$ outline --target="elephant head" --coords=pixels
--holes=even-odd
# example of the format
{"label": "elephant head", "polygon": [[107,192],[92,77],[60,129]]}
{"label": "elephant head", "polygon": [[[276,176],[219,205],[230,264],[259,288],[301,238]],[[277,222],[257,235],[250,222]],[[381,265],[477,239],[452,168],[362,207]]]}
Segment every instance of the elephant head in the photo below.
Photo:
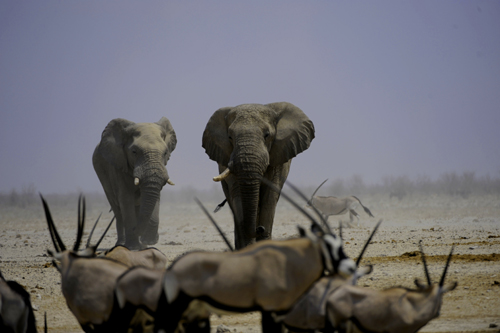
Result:
{"label": "elephant head", "polygon": [[[157,123],[136,123],[120,118],[110,121],[102,133],[101,141],[94,154],[94,165],[117,219],[118,243],[123,243],[120,239],[121,233],[119,223],[124,228],[125,244],[131,247],[137,247],[137,242],[147,245],[155,244],[158,239],[158,215],[160,192],[166,183],[173,184],[169,177],[165,167],[177,142],[176,135],[168,118],[162,117]],[[107,163],[106,167],[100,165]]]}
{"label": "elephant head", "polygon": [[312,122],[298,107],[285,102],[264,105],[258,104],[247,104],[219,109],[211,117],[203,134],[202,145],[209,157],[218,163],[221,175],[213,179],[217,181],[223,180],[223,188],[234,215],[236,248],[241,248],[255,241],[257,232],[257,227],[265,225],[262,220],[266,218],[265,213],[271,216],[270,228],[272,228],[272,221],[277,200],[277,196],[274,203],[267,203],[267,209],[272,205],[272,210],[262,212],[264,202],[260,202],[269,198],[266,194],[267,189],[261,188],[261,178],[264,176],[281,188],[287,176],[291,159],[308,148],[314,137],[314,127]]}

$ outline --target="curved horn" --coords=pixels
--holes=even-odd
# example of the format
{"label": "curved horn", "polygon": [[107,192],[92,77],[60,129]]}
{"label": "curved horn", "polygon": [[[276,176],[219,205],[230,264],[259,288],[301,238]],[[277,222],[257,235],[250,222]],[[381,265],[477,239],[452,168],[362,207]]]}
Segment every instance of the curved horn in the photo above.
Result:
{"label": "curved horn", "polygon": [[323,181],[317,188],[313,193],[311,196],[311,198],[308,203],[312,206],[312,201],[314,196],[322,185],[327,181],[329,180],[327,179]]}
{"label": "curved horn", "polygon": [[442,287],[444,283],[445,278],[450,262],[454,248],[454,246],[452,246],[451,250],[447,259],[446,265],[443,272],[441,279],[439,283],[439,286]]}
{"label": "curved horn", "polygon": [[110,222],[102,235],[98,241],[94,246],[95,249],[97,249],[100,243],[101,243],[105,236],[115,219],[115,216],[113,216],[112,220]]}
{"label": "curved horn", "polygon": [[226,168],[221,174],[213,178],[213,181],[218,182],[223,180],[229,176],[230,175],[230,171],[229,168]]}
{"label": "curved horn", "polygon": [[85,198],[81,193],[79,197],[78,208],[78,223],[77,236],[73,249],[74,252],[77,252],[81,243],[81,241],[83,234],[85,218],[85,213],[86,209]]}
{"label": "curved horn", "polygon": [[365,244],[361,252],[356,261],[356,266],[359,266],[359,264],[364,253],[374,235],[382,222],[382,219],[380,219],[373,230],[371,234],[365,243]]}
{"label": "curved horn", "polygon": [[48,205],[43,197],[40,192],[40,198],[41,198],[44,209],[45,214],[48,225],[50,235],[55,249],[58,253],[66,250],[66,248],[55,227]]}
{"label": "curved horn", "polygon": [[424,270],[426,277],[428,285],[429,286],[432,284],[428,270],[427,264],[424,252],[423,253],[422,240],[419,241],[419,246],[423,263],[424,269]]}
{"label": "curved horn", "polygon": [[98,217],[95,223],[94,224],[93,229],[92,227],[91,231],[87,240],[86,247],[87,249],[90,245],[90,242],[93,235],[95,229],[99,221],[102,214],[102,212]]}

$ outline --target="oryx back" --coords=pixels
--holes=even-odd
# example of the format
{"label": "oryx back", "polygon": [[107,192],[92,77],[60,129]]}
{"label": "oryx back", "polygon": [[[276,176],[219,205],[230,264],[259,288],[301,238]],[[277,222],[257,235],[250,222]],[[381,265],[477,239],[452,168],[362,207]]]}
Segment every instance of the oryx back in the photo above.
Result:
{"label": "oryx back", "polygon": [[129,267],[141,266],[153,269],[165,269],[167,262],[167,257],[162,252],[155,248],[148,248],[140,250],[135,251],[129,250],[126,246],[118,245],[107,251],[105,255],[106,257],[122,263]]}
{"label": "oryx back", "polygon": [[288,309],[321,275],[323,271],[322,256],[317,244],[306,238],[301,238],[285,241],[262,241],[232,253],[201,252],[189,254],[177,261],[171,268],[180,284],[180,289],[190,296],[196,298],[206,298],[209,303],[224,305],[226,309],[234,308],[234,310],[245,309],[249,311],[260,309],[267,311],[278,311]]}

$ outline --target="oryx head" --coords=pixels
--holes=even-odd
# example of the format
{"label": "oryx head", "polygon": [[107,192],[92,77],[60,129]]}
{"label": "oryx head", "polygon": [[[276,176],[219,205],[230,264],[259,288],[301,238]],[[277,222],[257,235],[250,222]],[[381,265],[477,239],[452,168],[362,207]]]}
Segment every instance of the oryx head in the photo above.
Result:
{"label": "oryx head", "polygon": [[[61,269],[55,260],[59,261],[64,266],[71,257],[90,257],[94,256],[97,248],[114,220],[114,216],[113,218],[105,231],[99,240],[95,245],[90,246],[88,241],[86,248],[80,251],[79,249],[83,234],[85,219],[85,198],[80,194],[78,205],[77,230],[77,236],[72,250],[67,250],[65,245],[58,233],[56,228],[47,203],[41,194],[40,194],[49,230],[55,251],[47,250],[48,254],[54,258],[53,263],[56,268],[61,272]],[[99,220],[99,218],[97,218],[96,225]]]}
{"label": "oryx head", "polygon": [[447,292],[455,289],[457,285],[456,281],[451,283],[445,284],[445,279],[446,275],[451,259],[454,248],[453,245],[451,249],[447,259],[446,264],[444,269],[440,280],[438,284],[433,284],[430,277],[426,261],[424,252],[422,246],[422,241],[420,240],[419,245],[422,258],[427,284],[423,284],[419,279],[415,279],[415,283],[421,295],[427,299],[429,298],[435,299],[434,304],[434,311],[433,318],[439,316],[439,312],[441,305],[442,299],[442,295]]}

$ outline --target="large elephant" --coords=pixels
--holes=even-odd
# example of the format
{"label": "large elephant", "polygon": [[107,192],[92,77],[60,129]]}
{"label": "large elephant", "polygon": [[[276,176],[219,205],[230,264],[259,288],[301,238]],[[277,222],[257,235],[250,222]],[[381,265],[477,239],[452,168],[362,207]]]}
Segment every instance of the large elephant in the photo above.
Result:
{"label": "large elephant", "polygon": [[166,183],[173,184],[169,177],[165,166],[176,146],[177,141],[175,132],[168,118],[162,117],[157,123],[137,123],[119,118],[111,120],[103,131],[101,140],[93,153],[93,165],[99,179],[116,218],[116,225],[118,237],[116,245],[124,245],[131,249],[138,249],[157,243],[158,237],[160,191]]}
{"label": "large elephant", "polygon": [[271,238],[276,205],[280,195],[264,185],[261,186],[261,177],[264,177],[281,189],[288,175],[292,158],[309,147],[315,133],[313,123],[298,107],[286,102],[263,104],[247,104],[219,109],[211,117],[203,134],[202,145],[209,157],[218,163],[220,175],[213,180],[222,182],[223,190],[234,216],[235,247],[239,249],[257,241]]}

